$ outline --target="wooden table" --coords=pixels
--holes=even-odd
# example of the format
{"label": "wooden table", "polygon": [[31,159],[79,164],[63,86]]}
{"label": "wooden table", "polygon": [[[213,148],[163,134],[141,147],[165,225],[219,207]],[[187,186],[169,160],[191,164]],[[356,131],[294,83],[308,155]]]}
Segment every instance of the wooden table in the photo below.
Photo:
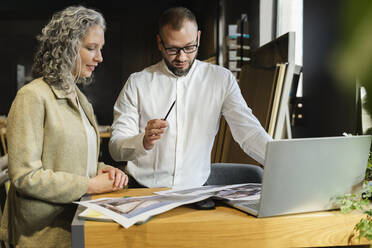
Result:
{"label": "wooden table", "polygon": [[111,136],[111,132],[100,132],[100,138],[110,138]]}
{"label": "wooden table", "polygon": [[110,126],[106,125],[99,125],[98,127],[100,135],[100,138],[110,138],[111,134],[111,130]]}
{"label": "wooden table", "polygon": [[2,152],[0,152],[0,156],[2,156],[6,154],[7,154],[7,150],[6,137],[6,127],[0,127],[0,139],[2,151],[1,149]]}
{"label": "wooden table", "polygon": [[[99,126],[99,130],[100,138],[110,138],[111,136],[111,131],[110,126]],[[1,127],[0,129],[0,133],[2,136],[0,137],[6,136],[6,127]]]}
{"label": "wooden table", "polygon": [[[324,246],[346,246],[355,225],[364,216],[358,213],[342,214],[338,211],[329,211],[265,218],[257,218],[227,206],[219,206],[214,210],[197,210],[183,206],[153,217],[148,223],[133,226],[127,229],[115,223],[110,223],[90,221],[82,221],[75,216],[72,225],[72,248],[83,247],[157,247],[162,248],[169,247],[173,248],[192,247],[232,247],[236,248],[243,247],[301,247]],[[115,197],[148,195],[162,189],[128,189],[130,190],[93,196],[93,199],[104,197]],[[368,244],[368,240],[364,239],[359,243],[357,238],[353,238],[351,244],[355,245]]]}

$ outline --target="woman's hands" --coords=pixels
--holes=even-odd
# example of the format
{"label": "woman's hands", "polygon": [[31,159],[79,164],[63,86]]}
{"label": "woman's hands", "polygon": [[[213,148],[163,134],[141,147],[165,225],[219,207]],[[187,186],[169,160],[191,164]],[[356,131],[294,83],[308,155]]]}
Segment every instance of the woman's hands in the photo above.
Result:
{"label": "woman's hands", "polygon": [[126,174],[122,171],[119,169],[115,168],[111,166],[108,166],[103,169],[99,170],[97,176],[94,177],[89,179],[87,193],[90,194],[94,194],[107,192],[120,190],[121,189],[126,185],[128,184],[128,178]]}
{"label": "woman's hands", "polygon": [[124,186],[128,184],[128,178],[126,174],[121,170],[117,168],[111,167],[113,166],[109,166],[102,169],[98,170],[98,175],[105,174],[103,173],[108,173],[111,180],[114,180],[114,186],[118,191],[118,189],[122,189]]}

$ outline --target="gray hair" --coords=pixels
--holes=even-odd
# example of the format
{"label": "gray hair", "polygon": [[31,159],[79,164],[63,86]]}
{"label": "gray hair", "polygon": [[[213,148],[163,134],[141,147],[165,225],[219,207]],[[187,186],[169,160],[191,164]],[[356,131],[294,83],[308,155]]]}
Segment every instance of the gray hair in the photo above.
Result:
{"label": "gray hair", "polygon": [[[32,69],[32,77],[42,77],[47,83],[70,92],[72,86],[75,81],[73,74],[77,61],[81,61],[79,50],[80,50],[82,38],[84,37],[90,27],[97,24],[105,30],[106,26],[105,21],[101,13],[91,9],[86,8],[82,6],[72,6],[54,14],[48,24],[42,29],[42,33],[36,37],[39,42],[39,48],[35,55],[34,62]],[[86,84],[91,83],[91,78],[77,78],[78,82]]]}

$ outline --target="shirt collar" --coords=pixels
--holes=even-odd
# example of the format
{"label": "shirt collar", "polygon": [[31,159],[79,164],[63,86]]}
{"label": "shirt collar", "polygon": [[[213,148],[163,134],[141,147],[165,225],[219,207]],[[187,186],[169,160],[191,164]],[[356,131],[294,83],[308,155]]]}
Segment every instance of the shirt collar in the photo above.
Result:
{"label": "shirt collar", "polygon": [[162,59],[161,64],[161,66],[166,74],[168,74],[173,77],[178,78],[188,78],[193,72],[197,66],[197,62],[198,64],[199,62],[196,58],[190,69],[188,73],[184,76],[177,76],[172,72],[171,72],[166,64],[164,59]]}

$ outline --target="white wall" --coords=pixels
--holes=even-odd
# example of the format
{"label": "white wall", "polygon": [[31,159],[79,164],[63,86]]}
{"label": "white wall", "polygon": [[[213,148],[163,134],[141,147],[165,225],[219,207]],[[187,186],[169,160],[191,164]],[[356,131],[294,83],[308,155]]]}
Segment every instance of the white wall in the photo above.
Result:
{"label": "white wall", "polygon": [[259,33],[260,33],[259,45],[261,46],[273,40],[273,18],[277,18],[273,16],[274,0],[260,0],[260,19],[259,26],[260,24],[260,29]]}

